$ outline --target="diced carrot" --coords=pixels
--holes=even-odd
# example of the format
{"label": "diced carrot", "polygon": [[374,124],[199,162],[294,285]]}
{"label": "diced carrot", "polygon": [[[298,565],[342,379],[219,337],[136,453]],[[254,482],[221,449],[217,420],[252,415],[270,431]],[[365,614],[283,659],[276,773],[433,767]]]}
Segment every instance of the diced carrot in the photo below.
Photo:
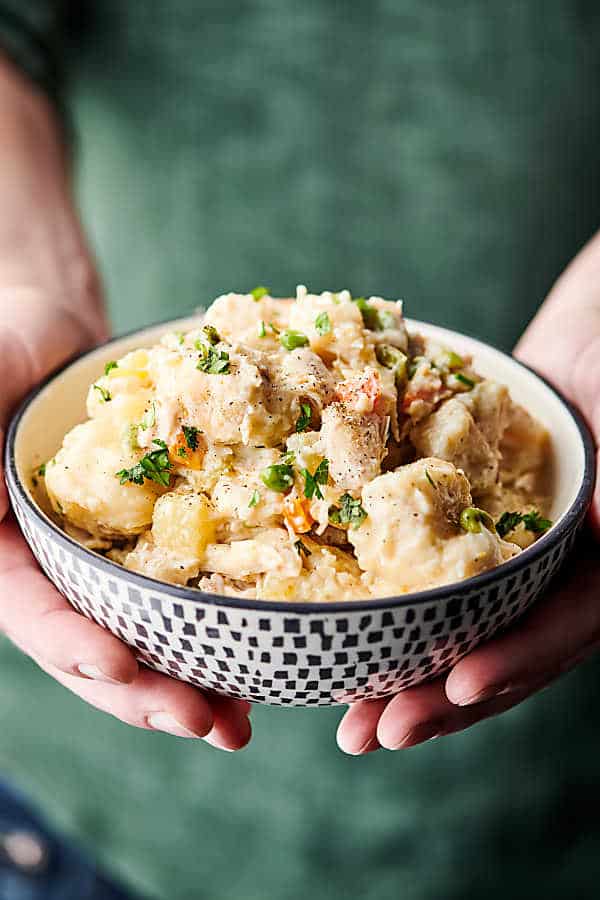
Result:
{"label": "diced carrot", "polygon": [[176,436],[175,442],[169,446],[169,456],[171,461],[176,465],[183,466],[195,470],[202,469],[203,459],[206,451],[206,447],[201,435],[198,435],[198,445],[197,449],[193,450],[188,446],[183,430],[180,430]]}
{"label": "diced carrot", "polygon": [[305,533],[310,530],[315,521],[310,512],[309,508],[310,504],[307,498],[302,497],[292,494],[286,497],[284,501],[284,518],[287,525],[296,533]]}
{"label": "diced carrot", "polygon": [[369,370],[357,378],[341,382],[337,388],[338,399],[353,407],[359,412],[379,412],[384,414],[385,401],[383,397],[379,373],[375,370]]}

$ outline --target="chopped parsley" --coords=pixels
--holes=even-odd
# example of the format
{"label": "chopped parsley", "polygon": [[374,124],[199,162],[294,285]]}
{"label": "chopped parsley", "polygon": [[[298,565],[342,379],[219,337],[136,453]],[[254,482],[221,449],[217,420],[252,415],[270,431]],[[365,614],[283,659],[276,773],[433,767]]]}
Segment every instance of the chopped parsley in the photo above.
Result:
{"label": "chopped parsley", "polygon": [[180,331],[174,333],[179,345],[183,345],[185,340],[185,333]]}
{"label": "chopped parsley", "polygon": [[415,357],[408,361],[407,368],[407,373],[408,381],[412,379],[416,373],[419,363],[423,357]]}
{"label": "chopped parsley", "polygon": [[37,472],[40,477],[45,477],[46,473],[46,468],[47,464],[46,463],[42,463],[38,468]]}
{"label": "chopped parsley", "polygon": [[258,338],[262,338],[266,337],[266,331],[265,324],[263,320],[261,320],[259,325],[258,334]]}
{"label": "chopped parsley", "polygon": [[542,517],[538,510],[523,515],[523,522],[526,530],[539,534],[543,533],[549,529],[552,525],[552,521],[548,518]]}
{"label": "chopped parsley", "polygon": [[340,507],[332,506],[329,510],[329,518],[332,523],[336,525],[347,525],[353,529],[358,528],[367,517],[367,513],[362,506],[359,499],[355,499],[349,493],[344,493],[339,499]]}
{"label": "chopped parsley", "polygon": [[181,446],[182,447],[179,447],[177,451],[177,455],[180,457],[187,457],[187,451],[185,447]]}
{"label": "chopped parsley", "polygon": [[247,506],[250,508],[257,506],[260,501],[261,497],[259,491],[255,489],[252,494],[251,498]]}
{"label": "chopped parsley", "polygon": [[332,328],[331,321],[328,313],[324,311],[317,316],[315,320],[315,329],[319,335],[323,336],[331,332]]}
{"label": "chopped parsley", "polygon": [[114,369],[118,368],[118,363],[115,361],[109,361],[105,366],[104,370],[104,374],[107,375]]}
{"label": "chopped parsley", "polygon": [[172,466],[169,460],[167,446],[164,441],[155,438],[154,442],[158,448],[148,453],[135,465],[129,469],[121,470],[114,475],[119,478],[122,485],[129,482],[139,485],[143,484],[145,479],[153,481],[164,487],[170,487],[170,470]]}
{"label": "chopped parsley", "polygon": [[250,293],[253,298],[256,303],[265,296],[268,296],[270,292],[268,288],[262,285],[254,288]]}
{"label": "chopped parsley", "polygon": [[305,468],[300,471],[305,480],[304,495],[307,499],[311,499],[315,496],[322,501],[323,495],[320,489],[319,485],[327,484],[329,473],[329,463],[328,459],[323,459],[319,464],[313,475]]}
{"label": "chopped parsley", "polygon": [[309,340],[307,336],[301,332],[292,329],[288,329],[280,334],[279,339],[281,344],[286,350],[291,351],[298,348],[306,346],[309,344]]}
{"label": "chopped parsley", "polygon": [[190,450],[195,451],[198,449],[198,437],[199,431],[196,427],[187,425],[183,425],[182,429],[187,446]]}
{"label": "chopped parsley", "polygon": [[102,402],[109,402],[112,400],[112,396],[110,392],[106,389],[100,385],[94,383],[93,388],[100,393]]}
{"label": "chopped parsley", "polygon": [[279,330],[272,321],[271,323],[270,321],[269,326],[275,335],[279,335],[280,334],[280,330]]}
{"label": "chopped parsley", "polygon": [[218,344],[222,340],[216,328],[212,324],[208,324],[203,327],[202,331],[203,331],[209,344],[214,345]]}
{"label": "chopped parsley", "polygon": [[425,475],[427,480],[431,486],[433,488],[437,490],[437,486],[430,474],[428,469],[426,467],[425,471]]}
{"label": "chopped parsley", "polygon": [[405,382],[407,378],[407,356],[400,350],[388,344],[378,344],[375,349],[377,359],[380,364],[394,372],[396,382],[400,384]]}
{"label": "chopped parsley", "polygon": [[534,533],[539,534],[543,533],[551,527],[552,521],[546,518],[542,517],[538,511],[534,511],[524,514],[515,511],[511,512],[507,511],[500,518],[496,523],[496,530],[500,537],[504,537],[518,527],[519,524],[523,523],[525,529]]}
{"label": "chopped parsley", "polygon": [[454,374],[455,379],[470,389],[473,389],[477,383],[475,381],[469,378],[462,373],[459,372]]}
{"label": "chopped parsley", "polygon": [[283,453],[280,458],[280,462],[284,464],[290,465],[295,464],[296,456],[294,451],[288,451]]}
{"label": "chopped parsley", "polygon": [[294,548],[295,547],[299,555],[303,555],[306,557],[312,555],[312,552],[299,538],[294,544]]}
{"label": "chopped parsley", "polygon": [[154,401],[152,401],[149,409],[145,413],[139,426],[142,430],[146,430],[154,426],[156,421],[156,409]]}
{"label": "chopped parsley", "polygon": [[305,431],[311,423],[312,411],[310,404],[306,402],[302,402],[300,405],[301,409],[301,413],[296,422],[295,431],[298,433]]}
{"label": "chopped parsley", "polygon": [[363,297],[358,297],[353,300],[360,310],[365,327],[369,330],[376,331],[382,331],[390,328],[394,328],[398,325],[395,316],[390,312],[386,310],[378,310],[374,307]]}
{"label": "chopped parsley", "polygon": [[197,348],[200,352],[200,357],[198,362],[196,368],[208,374],[230,374],[230,367],[229,354],[225,351],[216,350],[213,346],[207,346],[201,343],[197,343]]}

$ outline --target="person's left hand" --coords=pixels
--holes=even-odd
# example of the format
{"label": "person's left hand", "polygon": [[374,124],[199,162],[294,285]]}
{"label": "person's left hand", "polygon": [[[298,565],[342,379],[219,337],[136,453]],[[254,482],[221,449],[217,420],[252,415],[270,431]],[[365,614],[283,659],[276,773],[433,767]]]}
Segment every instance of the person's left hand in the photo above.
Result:
{"label": "person's left hand", "polygon": [[[511,629],[479,647],[458,662],[448,674],[439,679],[401,692],[394,697],[351,704],[338,729],[338,745],[346,752],[357,756],[380,748],[403,749],[432,738],[465,729],[475,723],[513,707],[586,658],[600,646],[600,556],[596,539],[600,533],[600,483],[597,487],[590,516],[589,531],[580,542],[577,553],[549,595]],[[581,253],[562,276],[517,347],[516,355],[554,383],[583,413],[593,431],[596,443],[600,445],[600,233]]]}

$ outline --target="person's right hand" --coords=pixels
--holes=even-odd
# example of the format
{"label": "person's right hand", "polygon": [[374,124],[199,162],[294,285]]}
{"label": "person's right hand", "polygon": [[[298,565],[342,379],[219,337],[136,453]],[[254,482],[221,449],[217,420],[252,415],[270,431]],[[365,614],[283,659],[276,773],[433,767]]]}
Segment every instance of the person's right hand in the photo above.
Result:
{"label": "person's right hand", "polygon": [[[10,413],[25,394],[59,364],[108,336],[98,280],[72,204],[66,161],[53,112],[42,97],[7,63],[0,61],[0,209],[0,454]],[[76,612],[41,572],[10,511],[0,463],[0,630],[52,677],[87,702],[131,725],[204,740],[227,751],[243,748],[251,736],[248,703],[201,693],[198,689],[138,665],[132,650],[103,628]]]}

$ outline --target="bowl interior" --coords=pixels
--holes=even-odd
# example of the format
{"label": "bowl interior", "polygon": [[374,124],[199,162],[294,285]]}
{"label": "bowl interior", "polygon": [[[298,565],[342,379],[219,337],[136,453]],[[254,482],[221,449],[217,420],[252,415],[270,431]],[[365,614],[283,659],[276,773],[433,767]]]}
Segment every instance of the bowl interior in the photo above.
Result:
{"label": "bowl interior", "polygon": [[[437,339],[463,354],[472,354],[478,371],[508,386],[513,397],[545,425],[551,436],[551,458],[550,487],[553,500],[550,515],[556,525],[574,502],[583,479],[585,468],[585,448],[578,426],[568,407],[541,379],[503,353],[472,338],[432,325],[408,319],[409,329]],[[199,317],[192,317],[150,327],[102,346],[77,360],[47,383],[30,402],[21,418],[14,440],[14,457],[17,474],[24,488],[34,501],[31,477],[37,467],[57,452],[67,431],[86,418],[85,401],[89,385],[99,376],[108,360],[117,359],[130,350],[151,344],[168,331],[197,327]]]}

